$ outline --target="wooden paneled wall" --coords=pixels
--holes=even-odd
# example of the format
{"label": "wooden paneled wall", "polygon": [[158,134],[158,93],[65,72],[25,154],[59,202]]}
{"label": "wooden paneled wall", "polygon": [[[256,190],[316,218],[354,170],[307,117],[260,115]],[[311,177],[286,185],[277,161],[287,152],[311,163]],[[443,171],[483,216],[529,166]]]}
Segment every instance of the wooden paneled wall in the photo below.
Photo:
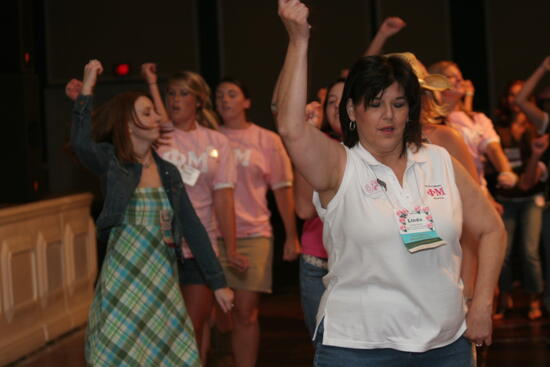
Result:
{"label": "wooden paneled wall", "polygon": [[90,215],[90,204],[93,197],[89,194],[77,194],[23,205],[0,209],[0,366],[13,361],[31,352],[72,329],[85,324],[90,303],[93,296],[93,287],[97,271],[95,231],[95,227]]}

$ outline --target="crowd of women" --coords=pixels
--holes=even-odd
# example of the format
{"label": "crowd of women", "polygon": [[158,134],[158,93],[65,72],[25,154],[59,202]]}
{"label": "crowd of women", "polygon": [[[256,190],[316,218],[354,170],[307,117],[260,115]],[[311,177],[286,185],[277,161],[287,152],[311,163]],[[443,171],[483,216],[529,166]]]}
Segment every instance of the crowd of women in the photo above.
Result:
{"label": "crowd of women", "polygon": [[[441,61],[427,68],[410,52],[380,55],[384,42],[405,27],[403,19],[386,18],[366,52],[344,74],[307,105],[308,46],[309,40],[308,8],[298,0],[279,0],[279,14],[289,36],[286,58],[273,92],[272,107],[278,135],[247,120],[251,100],[244,84],[230,77],[219,82],[213,93],[200,75],[191,71],[178,71],[168,79],[164,99],[158,85],[156,65],[148,62],[141,67],[149,92],[126,92],[93,109],[93,90],[103,69],[99,60],[91,60],[85,67],[82,81],[74,80],[68,83],[66,92],[74,101],[71,144],[81,163],[100,177],[104,194],[104,206],[96,222],[99,236],[107,245],[107,253],[99,277],[86,335],[86,361],[92,366],[205,366],[212,326],[231,332],[234,366],[256,366],[260,334],[258,321],[260,294],[272,292],[273,236],[265,193],[272,189],[285,229],[283,260],[291,261],[300,256],[300,286],[305,321],[315,346],[314,366],[473,366],[476,346],[491,345],[492,321],[511,307],[515,245],[522,257],[523,286],[530,296],[529,319],[541,318],[544,304],[550,309],[549,275],[544,282],[539,246],[542,233],[546,260],[550,260],[549,224],[550,212],[545,207],[548,115],[549,91],[539,106],[531,95],[550,66],[548,57],[527,81],[513,80],[503,93],[493,121],[473,109],[473,84],[463,79],[459,66],[450,61]],[[305,220],[299,245],[296,215]]]}

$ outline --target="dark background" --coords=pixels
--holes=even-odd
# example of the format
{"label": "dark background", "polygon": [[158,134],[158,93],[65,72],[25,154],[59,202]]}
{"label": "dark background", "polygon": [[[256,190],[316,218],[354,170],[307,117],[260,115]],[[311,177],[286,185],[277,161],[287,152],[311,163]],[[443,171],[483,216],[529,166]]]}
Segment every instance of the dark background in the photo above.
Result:
{"label": "dark background", "polygon": [[[146,88],[139,76],[139,67],[143,62],[156,61],[161,82],[178,68],[199,71],[213,88],[220,77],[231,76],[242,80],[249,88],[253,101],[249,116],[252,121],[273,130],[273,123],[269,109],[272,89],[283,61],[287,39],[285,31],[278,17],[276,0],[164,0],[146,1],[6,0],[0,16],[3,51],[0,60],[0,81],[2,85],[2,182],[0,205],[28,202],[71,192],[90,191],[98,194],[97,180],[78,166],[64,149],[69,133],[71,103],[64,95],[64,84],[72,78],[81,78],[84,64],[91,58],[102,60],[105,70],[96,91],[97,104],[124,90]],[[386,44],[385,52],[413,51],[426,65],[444,59],[454,60],[459,64],[465,77],[473,80],[476,88],[475,108],[490,114],[494,109],[499,93],[509,80],[526,78],[550,52],[550,0],[494,0],[472,1],[446,0],[310,0],[311,45],[310,54],[310,95],[338,77],[340,70],[348,67],[364,51],[382,20],[388,16],[401,16],[408,26]],[[113,74],[114,65],[130,63],[131,73],[119,78]],[[540,86],[548,84],[548,76]]]}

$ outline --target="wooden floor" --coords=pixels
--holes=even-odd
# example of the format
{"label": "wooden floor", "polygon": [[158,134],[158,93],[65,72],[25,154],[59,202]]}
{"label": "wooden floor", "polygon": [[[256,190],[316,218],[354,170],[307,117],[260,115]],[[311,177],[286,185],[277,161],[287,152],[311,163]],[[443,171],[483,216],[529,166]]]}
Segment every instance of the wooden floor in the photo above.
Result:
{"label": "wooden floor", "polygon": [[[267,367],[278,366],[303,367],[312,365],[313,350],[303,323],[297,289],[293,287],[280,290],[275,295],[264,296],[262,302],[261,323],[262,331],[261,348],[258,366]],[[516,367],[521,366],[550,366],[550,320],[548,316],[536,321],[529,321],[525,316],[525,298],[520,292],[514,295],[516,305],[514,312],[509,312],[504,320],[495,323],[494,344],[480,351],[478,358],[478,366]],[[78,367],[85,366],[83,358],[83,345],[84,331],[80,329],[62,338],[36,353],[10,366],[19,367]],[[214,354],[208,366],[223,367],[231,367],[230,357],[220,358],[218,354]]]}

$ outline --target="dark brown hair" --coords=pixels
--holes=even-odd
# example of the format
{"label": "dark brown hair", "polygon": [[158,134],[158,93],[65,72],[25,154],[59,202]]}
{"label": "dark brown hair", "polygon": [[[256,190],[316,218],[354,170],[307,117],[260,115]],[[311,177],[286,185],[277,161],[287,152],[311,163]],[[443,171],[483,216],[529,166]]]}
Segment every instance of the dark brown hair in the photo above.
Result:
{"label": "dark brown hair", "polygon": [[[524,84],[523,80],[512,80],[506,84],[505,88],[500,95],[498,100],[498,104],[497,108],[495,112],[495,123],[500,126],[505,127],[509,127],[511,124],[514,117],[514,113],[511,106],[508,101],[508,97],[513,86],[517,84],[523,85]],[[536,100],[532,94],[527,99],[534,104]]]}
{"label": "dark brown hair", "polygon": [[421,94],[420,86],[416,75],[409,64],[398,56],[369,56],[360,58],[352,67],[346,81],[339,108],[340,118],[344,144],[348,147],[353,147],[359,140],[357,129],[350,129],[350,120],[347,110],[347,101],[351,99],[354,106],[362,104],[368,109],[369,104],[383,91],[396,81],[403,88],[409,109],[408,121],[405,128],[403,139],[403,145],[401,155],[405,153],[407,144],[413,144],[418,149],[422,143],[422,130],[420,122]]}
{"label": "dark brown hair", "polygon": [[325,132],[330,136],[334,138],[341,139],[341,137],[337,132],[333,130],[328,120],[327,115],[328,100],[331,91],[337,84],[341,83],[345,84],[346,78],[339,78],[334,81],[326,87],[326,97],[322,106],[323,110],[323,120],[321,124],[321,131]]}
{"label": "dark brown hair", "polygon": [[129,123],[132,122],[140,128],[147,129],[139,120],[136,111],[135,104],[139,97],[145,97],[151,99],[146,93],[138,91],[131,91],[117,95],[93,111],[93,124],[92,133],[93,139],[97,142],[108,142],[114,145],[117,158],[122,162],[137,162],[129,132]]}

